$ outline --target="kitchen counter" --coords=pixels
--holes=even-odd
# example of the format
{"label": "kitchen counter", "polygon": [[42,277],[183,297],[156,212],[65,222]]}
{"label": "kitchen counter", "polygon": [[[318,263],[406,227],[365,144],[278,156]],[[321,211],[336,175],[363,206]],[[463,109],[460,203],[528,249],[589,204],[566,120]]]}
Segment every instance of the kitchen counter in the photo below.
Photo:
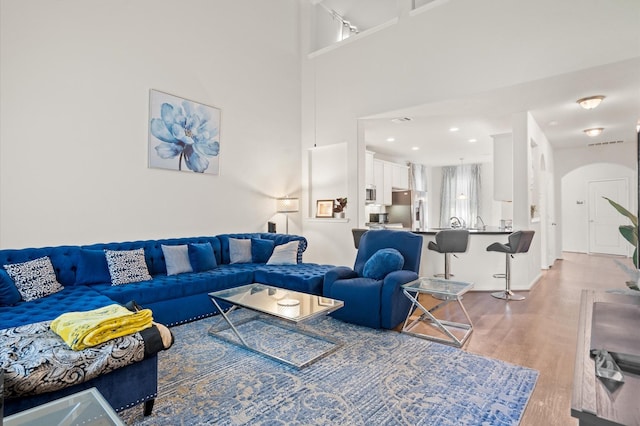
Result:
{"label": "kitchen counter", "polygon": [[[507,235],[512,233],[512,230],[506,230],[502,228],[496,227],[492,227],[488,226],[484,229],[476,228],[455,228],[458,229],[467,229],[471,235],[477,234],[484,235]],[[438,232],[443,230],[454,229],[452,228],[427,228],[423,230],[413,230],[413,232],[417,234],[428,235],[434,235]]]}
{"label": "kitchen counter", "polygon": [[[505,290],[505,280],[493,276],[494,274],[505,273],[506,264],[505,254],[486,250],[488,246],[496,242],[507,244],[509,235],[513,232],[495,227],[488,227],[484,230],[470,230],[470,234],[467,251],[450,257],[450,265],[453,280],[470,282],[474,283],[473,291],[492,291]],[[444,272],[444,254],[427,249],[429,241],[435,241],[435,234],[442,229],[427,229],[423,231],[412,231],[423,237],[423,243],[420,270],[420,276],[431,276],[435,274]],[[529,260],[527,254],[520,254],[511,259],[511,287],[513,291],[529,290],[534,282],[529,282],[525,278]]]}

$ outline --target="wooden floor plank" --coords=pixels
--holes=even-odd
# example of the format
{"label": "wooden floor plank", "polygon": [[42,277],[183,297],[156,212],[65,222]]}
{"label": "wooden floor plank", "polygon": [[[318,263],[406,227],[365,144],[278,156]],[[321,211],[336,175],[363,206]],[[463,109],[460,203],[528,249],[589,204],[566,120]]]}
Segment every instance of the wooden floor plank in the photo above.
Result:
{"label": "wooden floor plank", "polygon": [[[577,425],[577,421],[570,414],[573,375],[581,289],[598,289],[625,288],[626,275],[614,261],[614,257],[573,253],[563,253],[563,260],[557,261],[551,269],[544,271],[542,277],[529,292],[519,292],[527,298],[523,301],[506,301],[494,298],[487,292],[471,292],[464,295],[463,302],[474,324],[474,331],[462,350],[536,369],[540,372],[539,379],[521,422],[521,426],[556,425],[560,426]],[[438,318],[459,321],[464,318],[454,304],[450,304],[438,311]],[[430,297],[421,295],[421,302],[426,305],[434,302]],[[625,264],[632,266],[630,260],[624,259]]]}

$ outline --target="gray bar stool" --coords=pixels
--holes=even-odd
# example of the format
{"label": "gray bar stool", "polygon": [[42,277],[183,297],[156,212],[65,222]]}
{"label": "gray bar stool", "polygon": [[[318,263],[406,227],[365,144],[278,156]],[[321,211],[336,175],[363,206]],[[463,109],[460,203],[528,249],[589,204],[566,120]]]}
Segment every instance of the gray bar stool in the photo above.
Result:
{"label": "gray bar stool", "polygon": [[435,242],[431,241],[428,244],[428,249],[442,253],[445,255],[445,269],[444,274],[438,274],[435,276],[441,276],[445,279],[449,279],[454,275],[450,273],[450,254],[466,252],[468,244],[469,231],[465,229],[452,229],[439,231],[435,235]]}
{"label": "gray bar stool", "polygon": [[510,260],[513,256],[513,254],[528,252],[532,240],[534,235],[534,231],[516,231],[509,235],[507,244],[503,244],[498,242],[493,243],[486,248],[487,251],[492,251],[504,253],[506,254],[506,272],[503,274],[493,274],[494,278],[505,278],[506,284],[505,290],[490,294],[494,297],[507,300],[521,301],[525,299],[525,297],[516,295],[511,291]]}
{"label": "gray bar stool", "polygon": [[356,228],[352,228],[352,232],[354,243],[355,248],[358,249],[359,247],[360,240],[363,234],[368,231],[368,229]]}

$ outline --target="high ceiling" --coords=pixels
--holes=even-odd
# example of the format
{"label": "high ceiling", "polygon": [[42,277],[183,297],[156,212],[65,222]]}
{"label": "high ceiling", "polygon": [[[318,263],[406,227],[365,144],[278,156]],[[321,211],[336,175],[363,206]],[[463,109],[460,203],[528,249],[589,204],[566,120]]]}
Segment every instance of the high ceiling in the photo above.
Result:
{"label": "high ceiling", "polygon": [[[551,145],[557,149],[583,147],[589,144],[617,142],[636,143],[637,139],[636,127],[640,119],[640,57],[630,60],[500,89],[463,98],[413,107],[364,118],[365,140],[368,148],[378,153],[427,165],[448,165],[460,163],[461,157],[465,163],[492,161],[492,135],[511,132],[512,114],[529,111],[541,128]],[[576,103],[577,99],[594,95],[606,95],[601,105],[592,110],[585,110]],[[604,130],[600,136],[590,137],[584,134],[583,129],[603,126]],[[390,120],[401,117],[408,117],[412,120],[398,125]],[[459,128],[456,132],[449,131],[451,127]]]}

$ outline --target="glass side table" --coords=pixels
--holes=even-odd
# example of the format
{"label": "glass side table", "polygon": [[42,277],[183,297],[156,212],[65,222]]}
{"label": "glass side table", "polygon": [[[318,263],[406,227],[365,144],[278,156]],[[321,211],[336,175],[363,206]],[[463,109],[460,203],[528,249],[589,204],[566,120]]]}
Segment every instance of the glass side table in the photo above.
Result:
{"label": "glass side table", "polygon": [[[462,347],[473,331],[473,326],[470,318],[461,300],[461,296],[472,288],[474,283],[433,278],[420,278],[402,286],[404,295],[413,302],[403,326],[402,332],[418,337],[453,345],[457,347]],[[433,312],[451,302],[456,302],[466,318],[466,323],[455,322],[439,319],[434,316]],[[429,309],[425,308],[419,301],[420,293],[432,295],[441,302]],[[419,330],[425,328],[425,324],[436,328],[444,337],[433,336]],[[422,312],[420,316],[411,320],[411,316],[416,309]]]}
{"label": "glass side table", "polygon": [[66,425],[70,426],[81,425],[106,426],[125,426],[124,422],[119,418],[113,409],[96,388],[92,388],[49,402],[9,416],[4,419],[4,426],[13,426],[22,425],[37,426]]}

